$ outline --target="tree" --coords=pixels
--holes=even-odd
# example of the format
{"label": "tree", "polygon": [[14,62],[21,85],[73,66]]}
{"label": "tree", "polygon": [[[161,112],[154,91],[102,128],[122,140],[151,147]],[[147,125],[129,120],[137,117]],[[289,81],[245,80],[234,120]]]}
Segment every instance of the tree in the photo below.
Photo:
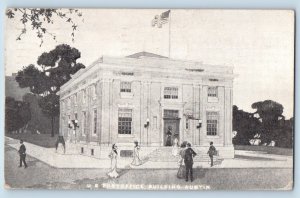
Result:
{"label": "tree", "polygon": [[28,87],[32,93],[38,94],[42,94],[43,93],[50,88],[50,83],[47,83],[51,80],[45,74],[45,73],[38,68],[36,67],[32,64],[31,64],[28,66],[23,68],[22,70],[18,71],[16,78],[15,78],[18,83],[20,87],[20,88],[24,88]]}
{"label": "tree", "polygon": [[60,86],[62,85],[71,79],[71,75],[75,74],[77,71],[86,67],[81,63],[77,63],[77,59],[81,57],[81,53],[76,48],[72,48],[68,45],[64,44],[61,45],[58,45],[55,49],[50,51],[51,52],[44,52],[43,54],[38,57],[38,61],[36,62],[43,68],[45,75],[50,78],[49,79],[48,90],[51,92],[55,92],[59,91]]}
{"label": "tree", "polygon": [[56,118],[59,114],[59,96],[55,94],[51,93],[53,94],[46,95],[48,96],[42,97],[39,101],[39,105],[42,109],[42,112],[47,116],[51,118],[51,134],[52,138],[54,136],[54,132],[53,128],[55,116]]}
{"label": "tree", "polygon": [[53,121],[59,114],[59,98],[56,94],[60,89],[61,86],[71,79],[71,76],[81,69],[86,67],[82,63],[78,63],[77,60],[81,57],[81,53],[75,48],[73,48],[65,44],[61,44],[63,45],[59,45],[54,49],[49,52],[44,53],[38,57],[38,66],[32,65],[25,67],[17,73],[16,80],[21,88],[29,87],[31,92],[43,96],[40,98],[39,105],[42,109],[43,113],[51,118],[52,124],[51,135],[54,136],[53,125]]}
{"label": "tree", "polygon": [[75,18],[81,18],[83,13],[76,9],[52,9],[32,8],[16,8],[12,9],[6,9],[6,16],[10,19],[17,18],[22,23],[23,27],[20,33],[17,37],[17,40],[21,40],[21,38],[28,30],[29,26],[35,31],[37,36],[41,40],[40,47],[44,41],[44,36],[47,34],[56,40],[56,35],[48,30],[49,24],[53,24],[55,20],[59,19],[64,21],[69,24],[72,31],[71,35],[72,41],[74,41],[75,33],[78,26]]}
{"label": "tree", "polygon": [[[52,120],[50,119],[51,117],[43,112],[43,110],[40,106],[40,101],[42,98],[42,96],[36,94],[28,93],[23,96],[23,101],[29,103],[30,105],[31,116],[31,120],[29,121],[27,129],[31,131],[31,133],[35,134],[38,133],[51,134],[52,130],[51,123]],[[53,130],[58,132],[59,128],[59,119],[54,119]]]}
{"label": "tree", "polygon": [[28,103],[20,101],[16,101],[14,98],[10,97],[6,97],[5,104],[5,122],[6,132],[10,132],[18,130],[23,127],[30,121],[31,117],[30,107]]}
{"label": "tree", "polygon": [[267,100],[258,102],[252,104],[252,108],[257,110],[252,114],[258,114],[260,119],[262,123],[262,130],[260,136],[261,140],[261,144],[265,144],[263,143],[270,144],[272,140],[277,142],[278,138],[278,133],[277,135],[276,131],[279,127],[279,120],[284,120],[284,116],[282,115],[283,111],[283,106],[280,104],[274,101],[270,100]]}
{"label": "tree", "polygon": [[233,144],[238,145],[250,145],[250,140],[253,139],[256,134],[260,134],[261,132],[261,123],[258,118],[254,117],[252,113],[249,113],[242,110],[239,110],[237,106],[233,105],[233,131],[237,132],[236,136],[233,139]]}
{"label": "tree", "polygon": [[276,136],[274,140],[276,144],[276,146],[280,147],[291,148],[293,147],[293,140],[294,124],[294,120],[295,119],[291,118],[288,120],[281,119],[279,122],[279,126],[278,128],[274,130],[275,136]]}

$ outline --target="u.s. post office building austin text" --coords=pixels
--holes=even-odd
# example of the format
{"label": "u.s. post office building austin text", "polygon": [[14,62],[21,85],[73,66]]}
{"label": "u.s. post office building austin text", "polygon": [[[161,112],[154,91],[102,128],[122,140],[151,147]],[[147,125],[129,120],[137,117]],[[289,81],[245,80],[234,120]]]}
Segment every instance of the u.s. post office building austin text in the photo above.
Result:
{"label": "u.s. post office building austin text", "polygon": [[[133,141],[138,141],[144,153],[149,153],[158,148],[165,147],[170,143],[167,136],[171,134],[172,145],[175,138],[179,139],[179,144],[184,141],[190,142],[198,152],[206,152],[212,140],[221,158],[234,158],[234,148],[232,144],[232,120],[233,80],[235,76],[233,72],[233,67],[214,65],[208,65],[200,62],[177,60],[146,52],[141,52],[125,57],[109,57],[103,56],[86,68],[77,72],[72,79],[62,86],[60,92],[60,135],[63,135],[67,143],[67,149],[73,149],[76,153],[91,156],[98,158],[105,157],[113,144],[118,145],[120,157],[125,157],[127,151],[133,150]],[[70,120],[76,120],[78,127],[69,129]]]}

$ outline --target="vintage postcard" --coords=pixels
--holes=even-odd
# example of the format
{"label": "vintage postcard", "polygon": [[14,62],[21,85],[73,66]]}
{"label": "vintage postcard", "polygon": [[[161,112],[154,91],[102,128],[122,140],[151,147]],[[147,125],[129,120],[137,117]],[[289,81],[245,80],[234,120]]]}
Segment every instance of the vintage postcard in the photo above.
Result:
{"label": "vintage postcard", "polygon": [[5,43],[5,188],[10,189],[63,189],[128,190],[293,190],[294,104],[294,10],[221,10],[189,9],[53,9],[31,8],[8,8],[6,12]]}

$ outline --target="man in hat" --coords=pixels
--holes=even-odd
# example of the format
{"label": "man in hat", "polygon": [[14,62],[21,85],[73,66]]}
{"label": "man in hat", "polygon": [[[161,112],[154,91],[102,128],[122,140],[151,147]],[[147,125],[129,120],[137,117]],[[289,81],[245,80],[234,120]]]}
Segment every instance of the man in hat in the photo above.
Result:
{"label": "man in hat", "polygon": [[213,156],[216,155],[216,149],[213,145],[213,142],[210,142],[210,146],[208,151],[207,154],[209,155],[211,163],[211,168],[213,165]]}
{"label": "man in hat", "polygon": [[190,173],[191,183],[193,180],[193,158],[197,155],[191,147],[191,144],[189,143],[187,143],[187,149],[185,151],[184,157],[184,161],[186,168],[186,181],[188,181],[188,177]]}
{"label": "man in hat", "polygon": [[22,161],[24,164],[25,168],[27,168],[26,157],[26,148],[24,144],[23,145],[23,140],[20,140],[20,143],[21,145],[18,151],[20,158],[20,163],[19,167],[22,167]]}

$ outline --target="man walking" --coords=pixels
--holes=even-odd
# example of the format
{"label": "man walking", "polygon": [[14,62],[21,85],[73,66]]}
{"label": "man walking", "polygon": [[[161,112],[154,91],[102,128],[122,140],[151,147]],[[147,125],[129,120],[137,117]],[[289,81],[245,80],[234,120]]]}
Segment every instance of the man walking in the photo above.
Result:
{"label": "man walking", "polygon": [[24,164],[25,168],[27,168],[26,157],[26,148],[24,144],[23,145],[23,140],[20,140],[20,143],[21,145],[18,151],[20,156],[20,163],[19,167],[22,167],[22,161]]}
{"label": "man walking", "polygon": [[193,158],[197,155],[191,147],[191,144],[189,143],[187,143],[187,149],[185,151],[184,161],[186,168],[186,181],[188,181],[188,177],[190,173],[191,183],[193,180]]}
{"label": "man walking", "polygon": [[209,155],[211,163],[211,168],[213,165],[213,156],[216,155],[216,149],[213,145],[213,142],[210,142],[210,146],[208,151],[207,154]]}

